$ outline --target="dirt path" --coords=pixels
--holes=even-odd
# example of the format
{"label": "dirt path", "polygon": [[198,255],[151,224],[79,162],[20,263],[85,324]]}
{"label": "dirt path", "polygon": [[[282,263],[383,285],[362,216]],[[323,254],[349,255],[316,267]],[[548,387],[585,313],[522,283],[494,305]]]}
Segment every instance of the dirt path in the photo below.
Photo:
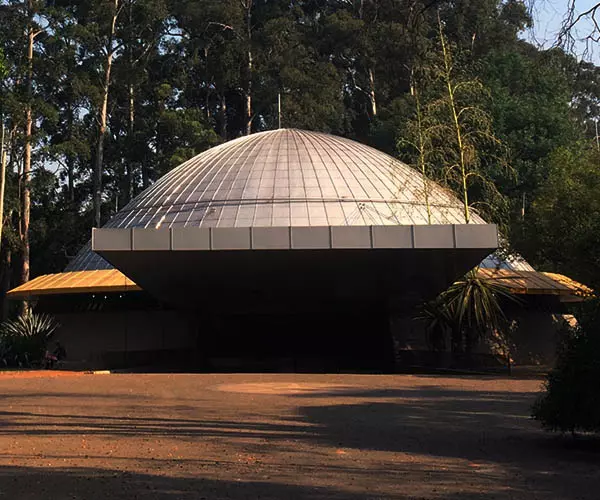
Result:
{"label": "dirt path", "polygon": [[529,408],[540,386],[540,380],[528,380],[456,377],[328,375],[112,375],[11,377],[1,374],[0,379],[0,499],[216,499],[455,499],[596,499],[600,497],[600,452],[569,447],[569,441],[546,436],[529,417]]}

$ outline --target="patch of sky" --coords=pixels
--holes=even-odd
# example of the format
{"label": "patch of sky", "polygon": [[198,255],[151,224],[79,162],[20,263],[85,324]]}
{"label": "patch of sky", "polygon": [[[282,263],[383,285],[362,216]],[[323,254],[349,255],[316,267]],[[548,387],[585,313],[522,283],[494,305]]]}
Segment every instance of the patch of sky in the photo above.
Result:
{"label": "patch of sky", "polygon": [[[522,37],[537,46],[544,48],[550,48],[558,44],[561,31],[569,14],[569,8],[573,5],[574,11],[573,19],[577,19],[581,15],[591,10],[598,4],[598,0],[526,0],[534,22],[533,27],[522,34]],[[599,34],[591,15],[587,15],[580,18],[571,31],[572,43],[568,47],[576,56],[600,65],[600,43],[598,39]],[[600,8],[598,8],[598,17],[600,22]]]}

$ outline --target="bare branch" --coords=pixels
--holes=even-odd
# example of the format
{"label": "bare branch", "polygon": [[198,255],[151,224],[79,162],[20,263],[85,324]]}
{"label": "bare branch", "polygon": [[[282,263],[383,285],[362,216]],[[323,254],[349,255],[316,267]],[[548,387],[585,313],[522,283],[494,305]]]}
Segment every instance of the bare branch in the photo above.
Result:
{"label": "bare branch", "polygon": [[[569,0],[566,13],[557,37],[556,45],[570,52],[574,53],[578,41],[586,44],[586,46],[581,55],[585,58],[591,51],[590,44],[600,42],[600,23],[598,19],[600,15],[600,3],[596,3],[581,13],[577,13],[576,6],[576,0]],[[586,22],[592,23],[586,35],[580,36],[577,33],[577,28]]]}

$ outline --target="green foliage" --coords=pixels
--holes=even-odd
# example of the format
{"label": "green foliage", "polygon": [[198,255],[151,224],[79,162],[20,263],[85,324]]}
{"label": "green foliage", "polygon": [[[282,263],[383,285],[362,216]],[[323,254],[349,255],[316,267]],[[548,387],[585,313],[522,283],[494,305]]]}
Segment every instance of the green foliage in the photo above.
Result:
{"label": "green foliage", "polygon": [[506,319],[501,305],[503,301],[515,301],[509,290],[493,281],[479,276],[476,270],[472,270],[432,301],[424,304],[420,320],[424,320],[432,348],[439,350],[445,347],[447,337],[449,336],[452,351],[469,353],[477,342],[487,335],[500,332],[506,327]]}
{"label": "green foliage", "polygon": [[456,323],[453,312],[445,301],[443,292],[436,299],[427,302],[422,305],[421,313],[418,319],[422,320],[425,324],[428,342],[431,349],[435,351],[443,351],[446,347],[448,335],[453,333]]}
{"label": "green foliage", "polygon": [[[443,183],[455,191],[464,204],[464,223],[470,222],[471,208],[476,208],[490,220],[504,223],[505,200],[495,183],[497,176],[508,173],[505,147],[495,135],[492,116],[488,110],[491,100],[489,91],[478,77],[474,76],[476,67],[472,64],[472,51],[459,51],[458,46],[448,40],[442,20],[438,17],[438,38],[435,49],[421,59],[413,73],[411,91],[414,101],[414,117],[408,121],[399,143],[400,152],[427,178]],[[425,179],[424,191],[427,199],[428,183]]]}
{"label": "green foliage", "polygon": [[42,361],[49,341],[59,325],[54,318],[45,314],[35,314],[28,308],[28,312],[14,320],[9,320],[0,325],[0,348],[1,362],[6,366],[29,367]]}
{"label": "green foliage", "polygon": [[600,244],[600,171],[598,167],[600,160],[600,154],[594,143],[581,142],[567,148],[559,148],[549,156],[546,177],[540,186],[522,228],[524,235],[523,247],[526,255],[531,256],[547,269],[568,275],[597,289],[600,285],[600,255],[598,251]]}
{"label": "green foliage", "polygon": [[420,93],[421,91],[420,86],[415,82],[412,86],[412,93],[414,100],[414,118],[407,122],[405,133],[402,138],[398,141],[398,149],[409,159],[408,163],[421,173],[423,185],[423,193],[426,205],[428,224],[431,224],[431,209],[429,197],[431,177],[434,175],[432,163],[432,158],[435,152],[429,127],[428,116],[424,114],[422,106]]}
{"label": "green foliage", "polygon": [[508,50],[504,48],[496,48],[486,55],[481,67],[482,77],[493,98],[489,102],[497,133],[510,150],[512,165],[518,173],[518,184],[510,186],[501,186],[502,191],[509,196],[514,193],[516,199],[521,192],[533,193],[546,176],[546,159],[556,147],[563,147],[577,138],[578,133],[572,119],[571,99],[576,71],[568,58],[556,51],[541,52],[522,42]]}
{"label": "green foliage", "polygon": [[445,294],[445,300],[452,311],[458,327],[476,330],[481,333],[487,329],[498,329],[505,318],[500,305],[499,298],[511,298],[510,292],[506,288],[478,275],[476,269],[468,273],[465,277],[452,285]]}
{"label": "green foliage", "polygon": [[161,143],[161,149],[162,157],[159,164],[159,176],[201,152],[217,144],[219,140],[215,132],[207,125],[205,116],[198,110],[192,109],[188,110],[167,110],[161,113],[158,124],[159,134],[165,138]]}
{"label": "green foliage", "polygon": [[0,47],[0,79],[1,79],[5,77],[7,72],[6,65],[6,61],[4,56],[4,52]]}
{"label": "green foliage", "polygon": [[566,336],[559,350],[556,366],[547,376],[544,393],[538,398],[533,407],[533,417],[541,423],[544,428],[551,431],[570,432],[574,433],[578,431],[600,432],[600,328],[600,321],[596,321],[578,327],[571,334]]}

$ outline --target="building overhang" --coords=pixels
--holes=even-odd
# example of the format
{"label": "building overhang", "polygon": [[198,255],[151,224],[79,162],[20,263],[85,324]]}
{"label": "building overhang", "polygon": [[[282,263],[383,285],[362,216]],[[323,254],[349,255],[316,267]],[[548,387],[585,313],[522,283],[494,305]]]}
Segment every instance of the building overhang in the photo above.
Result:
{"label": "building overhang", "polygon": [[477,275],[482,278],[504,287],[513,294],[518,295],[536,296],[557,297],[560,302],[581,302],[594,297],[594,290],[585,285],[563,275],[553,273],[523,270],[496,269],[494,268],[480,268]]}
{"label": "building overhang", "polygon": [[396,300],[405,306],[433,296],[477,264],[499,245],[496,225],[468,225],[359,226],[220,228],[122,229],[94,229],[92,236],[92,249],[149,293],[166,302],[188,308],[230,311],[236,309],[252,310],[291,309],[295,307],[327,307],[333,302],[364,304]]}
{"label": "building overhang", "polygon": [[[175,252],[189,262],[191,252],[205,252],[202,261],[212,259],[206,256],[207,251],[231,254],[236,249],[242,252],[251,250],[258,262],[270,256],[273,265],[288,266],[282,273],[298,286],[299,277],[296,269],[290,267],[293,257],[285,258],[285,251],[296,250],[296,254],[304,257],[295,260],[308,262],[311,249],[319,256],[319,251],[338,250],[337,256],[350,264],[354,258],[354,268],[348,271],[351,275],[359,273],[356,264],[362,259],[356,250],[369,250],[379,258],[387,257],[390,250],[403,250],[395,256],[413,262],[415,257],[407,257],[406,251],[416,251],[424,261],[431,251],[443,249],[444,240],[447,247],[443,257],[436,260],[456,268],[463,256],[456,261],[455,251],[469,242],[469,237],[460,226],[441,232],[434,226],[418,226],[413,228],[389,231],[371,228],[338,232],[333,228],[318,228],[316,232],[290,228],[244,229],[238,239],[227,243],[229,250],[222,250],[217,247],[223,243],[222,234],[214,240],[214,230],[185,229],[182,236],[181,230],[141,230],[102,230],[97,244],[104,247],[106,252],[142,252],[152,260],[165,258],[164,252]],[[9,291],[6,297],[17,300],[60,295],[127,293],[142,291],[142,287],[117,269],[108,269],[58,273],[40,276]],[[594,296],[594,291],[588,287],[562,275],[532,271],[519,271],[500,269],[478,268],[478,276],[505,287],[512,293],[520,295],[557,297],[562,302],[578,302]],[[404,287],[402,293],[409,296],[418,284],[407,282],[407,276],[415,275],[415,269],[394,278]],[[201,288],[209,281],[193,282],[187,282],[183,288]],[[486,236],[479,235],[479,239],[470,243],[474,247],[480,246]],[[173,289],[174,280],[167,287],[169,294],[178,295]],[[206,270],[205,277],[209,279],[216,270]],[[244,290],[244,284],[233,280],[232,284]],[[374,272],[381,267],[371,262],[370,269]],[[221,269],[222,276],[229,276],[231,272]],[[489,232],[489,243],[493,244],[493,233]],[[444,277],[449,270],[438,269]],[[280,284],[274,283],[276,290],[282,288]],[[252,249],[239,244],[244,241]],[[197,273],[191,269],[190,278]],[[233,260],[239,262],[241,254]],[[393,291],[398,294],[397,286]],[[321,254],[321,262],[325,255]]]}
{"label": "building overhang", "polygon": [[17,300],[27,300],[44,296],[90,294],[138,292],[142,290],[139,286],[116,269],[108,269],[57,273],[39,276],[7,292],[7,298]]}

